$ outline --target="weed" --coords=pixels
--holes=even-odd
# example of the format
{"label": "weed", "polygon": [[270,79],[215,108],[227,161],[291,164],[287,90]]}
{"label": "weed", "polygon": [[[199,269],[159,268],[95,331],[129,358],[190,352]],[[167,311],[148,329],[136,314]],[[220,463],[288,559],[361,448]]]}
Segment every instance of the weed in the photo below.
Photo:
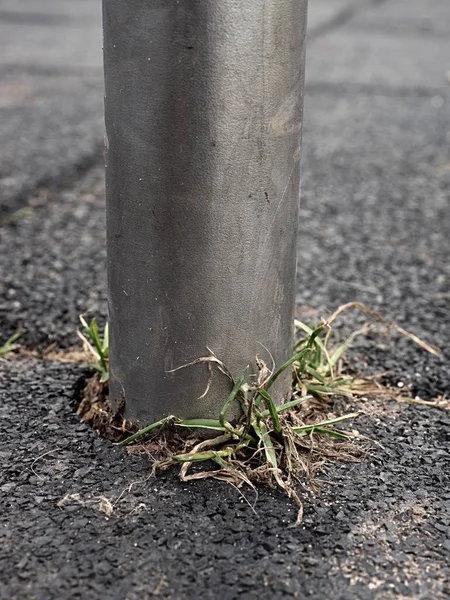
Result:
{"label": "weed", "polygon": [[80,316],[80,321],[83,327],[83,332],[77,331],[78,335],[82,341],[85,349],[93,356],[94,360],[92,367],[100,373],[100,382],[103,383],[109,380],[109,330],[108,323],[105,324],[103,336],[101,336],[98,325],[94,317],[89,325],[82,314]]}
{"label": "weed", "polygon": [[0,226],[4,226],[16,223],[27,217],[32,216],[34,213],[32,206],[25,206],[4,217],[0,218]]}
{"label": "weed", "polygon": [[[301,518],[301,502],[298,492],[305,477],[311,475],[310,456],[319,450],[323,456],[340,453],[343,458],[355,460],[356,448],[349,443],[350,434],[334,427],[344,421],[356,417],[358,413],[323,419],[323,410],[314,412],[314,404],[330,395],[346,391],[351,379],[335,376],[335,366],[349,341],[330,355],[327,348],[328,326],[324,323],[312,330],[302,323],[296,323],[300,330],[308,334],[298,341],[293,356],[277,369],[271,372],[261,360],[257,360],[259,371],[257,383],[248,384],[248,366],[235,382],[223,363],[212,354],[199,360],[216,364],[232,383],[232,389],[217,419],[181,419],[171,415],[140,430],[119,443],[123,446],[144,440],[156,430],[156,436],[163,430],[212,430],[218,433],[215,437],[200,441],[198,436],[179,436],[179,447],[182,451],[169,453],[161,460],[155,462],[153,469],[165,469],[173,465],[182,465],[181,474],[184,480],[212,477],[227,480],[237,486],[263,481],[284,490],[299,506],[298,523]],[[281,404],[277,404],[270,392],[275,381],[288,370],[292,370],[292,385],[290,398]],[[235,423],[230,422],[227,417],[231,404],[238,402],[243,416]],[[215,470],[187,473],[194,464],[211,461],[216,465]],[[323,435],[341,442],[341,448],[318,442]],[[313,422],[306,422],[299,409],[301,405],[309,407],[304,416],[316,412]],[[322,414],[322,419],[317,419],[317,414]]]}
{"label": "weed", "polygon": [[[373,320],[408,337],[428,351],[440,355],[438,350],[359,303],[349,303],[335,312],[327,321],[311,327],[296,320],[297,338],[292,357],[277,369],[273,366],[272,371],[258,356],[256,362],[258,369],[256,381],[249,383],[249,367],[236,381],[221,360],[213,352],[177,369],[200,363],[206,363],[210,371],[214,365],[230,380],[231,391],[217,419],[185,419],[170,415],[141,429],[118,443],[123,447],[137,442],[128,451],[147,453],[153,460],[153,472],[176,465],[181,466],[180,475],[183,481],[212,478],[227,482],[237,487],[247,484],[254,488],[255,484],[263,482],[282,489],[299,507],[297,525],[302,519],[302,505],[298,491],[306,485],[314,489],[313,478],[315,471],[329,459],[356,461],[364,448],[351,440],[354,435],[337,427],[346,421],[357,417],[358,411],[336,417],[328,412],[332,397],[341,396],[351,398],[362,394],[393,395],[374,380],[345,374],[343,370],[343,357],[358,336],[367,334],[374,326],[367,323],[354,332],[342,343],[333,346],[331,324],[343,311],[355,308],[370,316]],[[102,341],[94,318],[89,326],[80,316],[86,334],[80,336],[96,358],[95,368],[101,373],[102,382],[107,380],[108,358],[108,337],[107,326]],[[276,402],[270,390],[278,378],[288,371],[292,374],[290,396],[280,403]],[[235,403],[240,406],[241,417],[234,423],[228,419],[229,407]],[[214,464],[213,468],[198,470],[198,463]],[[216,437],[204,438],[207,431],[214,432]],[[208,394],[209,383],[204,395]]]}
{"label": "weed", "polygon": [[12,352],[20,347],[20,345],[15,343],[23,334],[23,330],[19,330],[12,335],[6,341],[0,348],[0,357]]}

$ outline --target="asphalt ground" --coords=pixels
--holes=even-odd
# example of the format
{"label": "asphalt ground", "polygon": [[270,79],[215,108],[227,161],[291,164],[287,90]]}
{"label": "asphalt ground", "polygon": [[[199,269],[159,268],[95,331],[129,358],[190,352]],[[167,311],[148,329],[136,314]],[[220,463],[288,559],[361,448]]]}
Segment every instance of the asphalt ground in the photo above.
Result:
{"label": "asphalt ground", "polygon": [[[321,493],[305,496],[305,519],[298,529],[289,528],[297,511],[281,493],[260,489],[257,500],[252,492],[210,482],[180,483],[175,472],[150,479],[147,458],[131,456],[102,439],[73,415],[74,387],[85,374],[83,366],[33,359],[0,360],[0,598],[50,599],[235,598],[437,599],[450,597],[449,558],[450,554],[449,413],[443,409],[370,400],[361,404],[365,413],[354,426],[377,443],[361,464],[329,464],[320,476]],[[301,315],[324,314],[346,301],[361,301],[443,349],[444,359],[433,357],[402,338],[372,336],[355,349],[354,364],[384,374],[385,380],[427,400],[448,394],[450,379],[448,358],[450,284],[449,245],[450,134],[449,55],[450,6],[445,0],[365,2],[311,1],[299,248],[298,310]],[[11,33],[1,37],[0,124],[2,143],[0,163],[0,340],[24,327],[23,342],[30,349],[74,344],[78,315],[84,311],[106,318],[104,193],[102,161],[102,94],[98,4],[93,1],[51,3],[0,1],[0,28]],[[345,325],[352,328],[358,318],[349,313]]]}

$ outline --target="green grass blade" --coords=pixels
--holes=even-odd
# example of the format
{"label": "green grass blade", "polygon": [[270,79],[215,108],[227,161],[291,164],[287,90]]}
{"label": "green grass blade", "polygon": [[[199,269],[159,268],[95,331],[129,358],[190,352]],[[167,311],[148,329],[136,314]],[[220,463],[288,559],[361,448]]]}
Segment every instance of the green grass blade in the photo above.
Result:
{"label": "green grass blade", "polygon": [[20,338],[23,332],[23,329],[22,331],[18,331],[11,335],[0,348],[0,356],[2,356],[16,349],[18,345],[14,343]]}
{"label": "green grass blade", "polygon": [[234,384],[233,388],[221,410],[219,417],[219,421],[221,426],[228,430],[229,423],[226,420],[226,416],[228,411],[231,404],[236,398],[239,392],[241,387],[248,376],[249,371],[249,367],[247,366],[243,373]]}
{"label": "green grass blade", "polygon": [[100,361],[101,356],[98,351],[96,347],[91,328],[81,314],[79,317],[81,323],[83,327],[84,332],[82,337],[83,341],[88,345],[90,350],[97,360]]}
{"label": "green grass blade", "polygon": [[277,483],[282,489],[286,488],[285,484],[280,474],[275,448],[274,447],[270,435],[264,422],[260,422],[259,424],[254,423],[253,425],[255,432],[262,443],[265,454],[266,459],[272,468],[274,477]]}
{"label": "green grass blade", "polygon": [[99,357],[100,362],[101,362],[103,367],[106,367],[104,360],[103,344],[100,338],[98,326],[95,318],[93,318],[91,322],[90,329],[90,335],[96,351]]}
{"label": "green grass blade", "polygon": [[328,384],[330,388],[337,388],[341,386],[347,386],[351,384],[352,384],[353,380],[350,378],[338,378],[340,379],[336,379]]}
{"label": "green grass blade", "polygon": [[[185,419],[176,424],[177,426],[189,428],[198,428],[214,430],[223,432],[229,430],[226,426],[221,425],[220,421],[216,419]],[[230,428],[231,424],[227,423]]]}
{"label": "green grass blade", "polygon": [[84,330],[83,341],[88,344],[90,350],[96,358],[98,362],[92,366],[97,370],[101,372],[101,381],[104,382],[109,379],[109,367],[108,363],[109,351],[109,327],[107,322],[104,328],[103,341],[101,338],[98,325],[94,316],[89,325],[83,315],[80,315],[79,318]]}
{"label": "green grass blade", "polygon": [[[276,406],[276,410],[278,414],[279,413],[283,411],[288,410],[297,406],[307,400],[313,397],[308,395],[306,396],[289,401],[281,405]],[[270,414],[269,410],[265,410],[260,413],[261,418],[262,417],[266,417],[270,415]]]}
{"label": "green grass blade", "polygon": [[[308,335],[308,337],[310,336],[313,330],[313,329],[301,321],[296,319],[295,318],[294,323],[295,328],[302,331]],[[301,344],[306,343],[307,339],[303,338],[296,342],[295,347],[299,347]]]}
{"label": "green grass blade", "polygon": [[313,368],[307,365],[304,370],[321,384],[325,384],[326,383],[326,379],[319,373]]}
{"label": "green grass blade", "polygon": [[359,335],[363,335],[367,333],[370,328],[366,323],[364,326],[357,330],[352,333],[333,353],[330,358],[330,362],[334,367],[338,361],[343,355],[350,347],[354,341]]}
{"label": "green grass blade", "polygon": [[258,422],[254,421],[253,426],[254,430],[259,440],[263,447],[265,454],[267,460],[272,467],[278,468],[278,463],[276,457],[276,453],[269,435],[268,430],[263,421]]}
{"label": "green grass blade", "polygon": [[323,359],[324,353],[321,346],[317,343],[316,342],[315,352],[313,356],[312,366],[313,364],[315,368],[323,368]]}
{"label": "green grass blade", "polygon": [[[321,351],[324,355],[329,369],[330,375],[333,379],[333,366],[331,363],[329,354],[325,344],[323,342],[319,336],[314,339],[315,344],[319,347]],[[300,321],[296,320],[295,323],[298,328],[302,330],[310,336],[316,331],[312,329],[304,323]],[[298,347],[298,344],[295,346]]]}
{"label": "green grass blade", "polygon": [[344,432],[333,429],[323,427],[325,428],[317,428],[313,429],[314,433],[318,433],[323,435],[327,435],[334,438],[344,440],[349,440],[350,436],[345,433],[342,433]]}
{"label": "green grass blade", "polygon": [[312,367],[313,364],[316,368],[320,366],[320,363],[316,360],[315,362],[315,355],[317,355],[317,349],[321,350],[318,344],[318,340],[320,340],[324,348],[325,346],[320,337],[321,333],[326,329],[326,325],[320,325],[313,330],[308,339],[306,344],[306,348],[310,348],[313,351],[313,347],[316,352],[312,352],[311,351],[311,355],[305,355],[301,362],[299,367],[300,373],[304,372],[307,366],[306,360],[308,358],[310,362],[309,366]]}
{"label": "green grass blade", "polygon": [[99,334],[98,326],[95,317],[93,317],[90,324],[89,331],[90,329],[91,338],[94,343],[96,346],[100,345]]}
{"label": "green grass blade", "polygon": [[178,462],[201,462],[209,460],[217,460],[223,457],[227,457],[231,455],[233,451],[231,447],[221,450],[213,450],[209,451],[197,452],[175,455],[172,458],[173,461]]}
{"label": "green grass blade", "polygon": [[346,434],[337,430],[334,430],[329,428],[311,427],[311,428],[300,431],[295,432],[298,437],[304,437],[308,436],[312,434],[316,434],[327,435],[327,436],[342,440],[347,440],[351,438]]}
{"label": "green grass blade", "polygon": [[271,418],[274,431],[278,437],[282,437],[283,433],[281,424],[280,423],[278,414],[277,409],[273,400],[273,399],[269,393],[263,389],[259,389],[258,393],[266,402],[267,408],[269,412]]}
{"label": "green grass blade", "polygon": [[224,468],[228,467],[229,465],[221,456],[217,456],[216,454],[216,456],[212,458],[212,459],[219,467]]}
{"label": "green grass blade", "polygon": [[143,428],[138,431],[120,442],[117,443],[118,446],[125,446],[141,438],[153,430],[164,425],[169,421],[175,419],[175,416],[170,415]]}
{"label": "green grass blade", "polygon": [[315,393],[321,395],[331,395],[340,394],[348,396],[351,396],[351,391],[347,388],[353,383],[352,380],[347,378],[348,379],[341,379],[333,381],[324,385],[318,384],[306,383],[305,381],[305,386],[308,392]]}
{"label": "green grass blade", "polygon": [[297,427],[293,427],[293,431],[296,433],[302,434],[302,432],[309,431],[313,429],[321,428],[336,424],[349,419],[357,417],[360,414],[356,412],[357,413],[352,413],[324,421],[314,424],[301,426]]}
{"label": "green grass blade", "polygon": [[320,325],[313,330],[310,335],[307,342],[307,347],[312,348],[316,341],[319,337],[322,332],[326,330],[326,326],[324,325]]}
{"label": "green grass blade", "polygon": [[[268,390],[275,382],[282,373],[292,365],[296,362],[302,360],[305,355],[310,353],[311,349],[307,347],[303,349],[298,353],[294,355],[289,359],[277,370],[275,372],[268,380],[265,386],[265,389]],[[258,389],[257,395],[259,391]]]}
{"label": "green grass blade", "polygon": [[328,385],[318,385],[306,383],[305,385],[308,392],[315,393],[321,395],[331,395],[336,394],[336,391],[332,386]]}
{"label": "green grass blade", "polygon": [[10,345],[17,341],[21,336],[23,332],[23,330],[21,331],[17,331],[13,334],[8,339],[5,344],[8,345]]}

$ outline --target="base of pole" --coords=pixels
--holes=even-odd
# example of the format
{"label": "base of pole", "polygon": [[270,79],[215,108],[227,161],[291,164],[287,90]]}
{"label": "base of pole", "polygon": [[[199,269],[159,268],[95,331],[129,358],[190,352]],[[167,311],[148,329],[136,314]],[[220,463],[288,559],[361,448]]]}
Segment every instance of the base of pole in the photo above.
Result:
{"label": "base of pole", "polygon": [[[230,0],[195,0],[186,3],[173,0],[104,0],[107,217],[110,338],[111,399],[116,406],[125,399],[126,417],[149,423],[171,413],[185,417],[216,417],[231,387],[229,379],[215,370],[209,392],[204,395],[210,376],[205,363],[177,369],[213,351],[237,379],[249,362],[254,376],[257,372],[255,356],[279,365],[289,356],[292,346],[296,256],[306,0],[258,0],[249,4]],[[288,380],[279,385],[278,398],[288,389]]]}

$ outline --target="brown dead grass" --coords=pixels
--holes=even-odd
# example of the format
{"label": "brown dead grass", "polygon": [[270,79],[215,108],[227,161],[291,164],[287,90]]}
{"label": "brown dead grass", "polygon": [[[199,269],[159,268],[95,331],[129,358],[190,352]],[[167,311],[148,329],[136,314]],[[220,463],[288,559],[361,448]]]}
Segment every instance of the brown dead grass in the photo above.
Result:
{"label": "brown dead grass", "polygon": [[113,411],[111,404],[108,397],[108,384],[100,382],[100,375],[96,372],[92,377],[87,380],[86,384],[81,393],[81,397],[76,409],[76,413],[82,421],[86,422],[91,425],[98,434],[114,442],[120,441],[137,430],[133,424],[123,418],[123,411],[124,405],[119,406],[118,410]]}
{"label": "brown dead grass", "polygon": [[4,355],[4,358],[11,360],[12,359],[29,359],[46,360],[52,362],[80,364],[90,365],[92,362],[92,357],[90,353],[84,349],[77,346],[73,346],[66,349],[57,349],[57,344],[54,343],[42,350],[29,350],[23,346],[19,345],[16,350],[10,352]]}

